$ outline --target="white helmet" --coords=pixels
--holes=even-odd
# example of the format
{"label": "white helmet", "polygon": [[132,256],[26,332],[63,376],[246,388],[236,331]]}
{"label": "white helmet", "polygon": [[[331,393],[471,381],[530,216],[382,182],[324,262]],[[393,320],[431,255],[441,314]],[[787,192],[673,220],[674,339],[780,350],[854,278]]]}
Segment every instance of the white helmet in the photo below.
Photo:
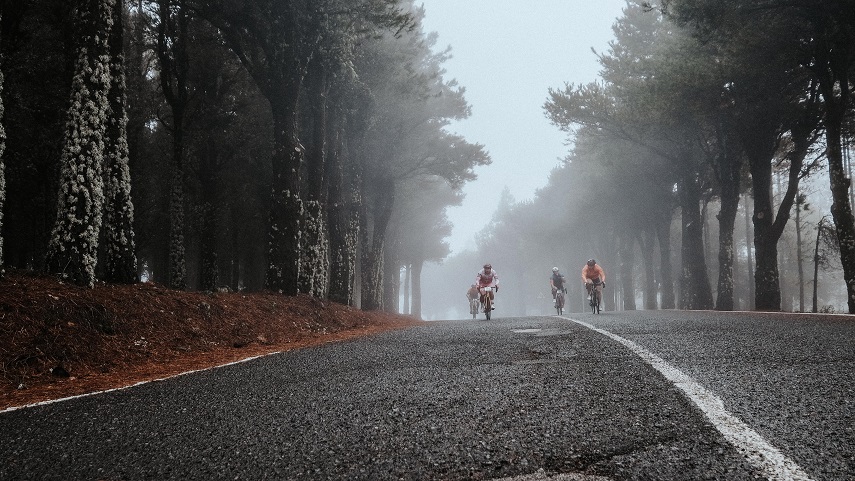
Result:
{"label": "white helmet", "polygon": [[560,270],[556,267],[553,267],[552,270],[553,272],[557,272]]}

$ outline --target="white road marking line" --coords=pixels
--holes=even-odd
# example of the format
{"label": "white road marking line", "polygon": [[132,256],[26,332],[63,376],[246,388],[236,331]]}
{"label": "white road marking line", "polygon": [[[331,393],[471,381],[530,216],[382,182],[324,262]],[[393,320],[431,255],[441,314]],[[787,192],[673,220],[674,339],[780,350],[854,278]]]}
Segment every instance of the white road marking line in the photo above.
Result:
{"label": "white road marking line", "polygon": [[809,475],[797,464],[768,442],[762,436],[725,409],[723,401],[692,378],[632,341],[582,321],[563,317],[613,339],[629,348],[661,373],[678,388],[705,413],[708,419],[729,442],[756,468],[769,480],[813,481]]}
{"label": "white road marking line", "polygon": [[286,351],[276,351],[246,358],[223,364],[195,370],[192,370],[171,375],[160,378],[143,381],[121,387],[86,393],[78,395],[44,401],[18,406],[14,406],[0,410],[0,414],[26,408],[50,404],[107,393],[117,391],[128,389],[144,384],[161,381],[193,373],[206,371],[241,363],[268,356],[278,354]]}

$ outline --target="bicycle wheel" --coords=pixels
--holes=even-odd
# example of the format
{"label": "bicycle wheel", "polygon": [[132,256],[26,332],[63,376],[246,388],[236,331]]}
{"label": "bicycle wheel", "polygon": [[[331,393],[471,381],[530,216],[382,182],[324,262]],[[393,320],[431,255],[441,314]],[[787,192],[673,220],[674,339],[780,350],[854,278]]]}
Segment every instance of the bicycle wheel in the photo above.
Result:
{"label": "bicycle wheel", "polygon": [[601,302],[600,293],[595,288],[595,293],[594,297],[596,300],[595,304],[596,314],[599,314],[601,309],[601,305],[600,307]]}
{"label": "bicycle wheel", "polygon": [[485,295],[484,307],[486,320],[490,320],[491,318],[492,306],[492,301],[489,295]]}

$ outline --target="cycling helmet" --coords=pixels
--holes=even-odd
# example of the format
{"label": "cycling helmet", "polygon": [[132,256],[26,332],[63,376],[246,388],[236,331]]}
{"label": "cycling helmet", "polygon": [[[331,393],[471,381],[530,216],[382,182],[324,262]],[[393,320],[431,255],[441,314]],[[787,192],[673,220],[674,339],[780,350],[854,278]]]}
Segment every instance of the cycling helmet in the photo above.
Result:
{"label": "cycling helmet", "polygon": [[587,262],[587,265],[590,266],[594,266],[596,263],[597,262],[593,259],[589,259]]}
{"label": "cycling helmet", "polygon": [[483,266],[486,269],[490,269],[492,268],[491,264],[488,263]]}
{"label": "cycling helmet", "polygon": [[552,270],[553,272],[557,272],[560,270],[556,267],[553,267]]}

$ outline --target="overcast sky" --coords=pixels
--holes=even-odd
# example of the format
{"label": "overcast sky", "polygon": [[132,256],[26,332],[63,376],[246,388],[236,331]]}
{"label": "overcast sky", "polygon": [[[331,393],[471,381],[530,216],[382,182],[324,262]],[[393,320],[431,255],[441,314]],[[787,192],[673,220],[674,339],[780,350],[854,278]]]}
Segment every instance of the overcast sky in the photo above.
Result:
{"label": "overcast sky", "polygon": [[611,27],[625,5],[625,0],[422,0],[426,15],[424,22],[425,32],[438,32],[437,50],[451,45],[452,57],[445,65],[448,79],[456,79],[466,90],[466,98],[472,107],[472,117],[451,125],[449,129],[462,135],[470,142],[483,144],[492,158],[492,165],[477,169],[478,179],[464,187],[466,197],[462,206],[448,209],[448,218],[455,226],[449,239],[453,254],[475,247],[474,238],[490,219],[503,189],[507,186],[516,201],[534,198],[535,191],[546,184],[549,173],[568,152],[564,136],[544,115],[542,107],[547,97],[549,88],[563,88],[565,83],[587,83],[598,79],[599,65],[591,48],[604,53],[613,37]]}

